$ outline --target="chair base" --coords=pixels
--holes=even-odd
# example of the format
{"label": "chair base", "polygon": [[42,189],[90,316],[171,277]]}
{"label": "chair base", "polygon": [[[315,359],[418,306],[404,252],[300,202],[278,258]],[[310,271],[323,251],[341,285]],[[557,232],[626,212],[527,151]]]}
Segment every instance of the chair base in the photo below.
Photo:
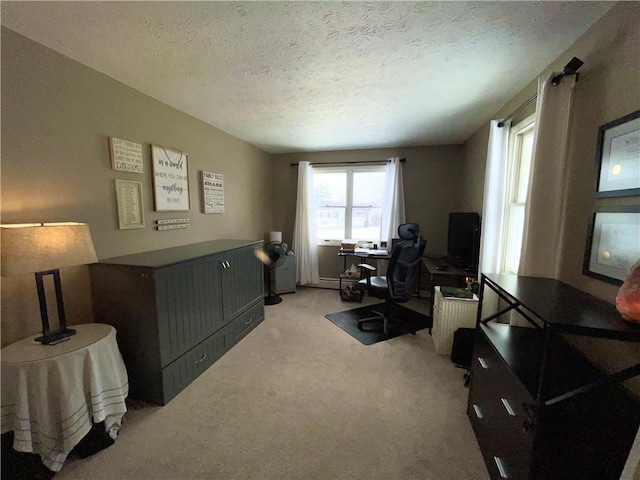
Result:
{"label": "chair base", "polygon": [[357,326],[359,330],[364,331],[380,331],[379,329],[375,330],[365,330],[364,326],[365,324],[382,322],[383,326],[382,330],[386,335],[388,332],[388,323],[387,319],[384,314],[384,313],[373,310],[371,312],[374,316],[364,318],[358,320]]}
{"label": "chair base", "polygon": [[[370,312],[374,315],[358,320],[357,326],[359,330],[371,332],[381,332],[388,336],[389,333],[389,325],[402,319],[401,315],[393,314],[386,314],[383,312],[373,310]],[[371,323],[378,324],[382,323],[381,328],[373,329],[365,329],[364,325]],[[414,335],[417,333],[415,329],[409,332]]]}

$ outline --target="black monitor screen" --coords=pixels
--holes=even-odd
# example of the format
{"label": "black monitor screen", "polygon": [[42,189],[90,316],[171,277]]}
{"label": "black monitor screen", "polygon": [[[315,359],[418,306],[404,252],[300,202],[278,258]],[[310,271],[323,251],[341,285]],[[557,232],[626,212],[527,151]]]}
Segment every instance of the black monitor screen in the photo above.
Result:
{"label": "black monitor screen", "polygon": [[480,218],[478,213],[472,212],[451,212],[449,216],[448,236],[447,251],[448,261],[459,268],[468,268],[473,270],[477,270],[480,234]]}

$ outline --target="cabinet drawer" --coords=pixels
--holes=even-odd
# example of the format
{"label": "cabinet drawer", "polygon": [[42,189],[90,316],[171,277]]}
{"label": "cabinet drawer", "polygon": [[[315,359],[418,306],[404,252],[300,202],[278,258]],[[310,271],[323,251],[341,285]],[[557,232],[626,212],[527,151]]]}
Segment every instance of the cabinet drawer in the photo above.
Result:
{"label": "cabinet drawer", "polygon": [[511,373],[500,357],[481,332],[476,332],[472,362],[472,378],[469,394],[468,414],[480,446],[491,478],[501,478],[524,479],[528,478],[533,448],[533,432],[523,432],[524,422],[532,415],[531,406],[534,400],[526,389]]}
{"label": "cabinet drawer", "polygon": [[161,402],[163,405],[167,403],[225,353],[228,349],[228,343],[225,333],[223,329],[210,337],[180,357],[162,370],[163,398]]}
{"label": "cabinet drawer", "polygon": [[245,335],[259,323],[264,319],[264,306],[261,299],[259,303],[256,304],[229,324],[225,329],[229,348],[236,343]]}

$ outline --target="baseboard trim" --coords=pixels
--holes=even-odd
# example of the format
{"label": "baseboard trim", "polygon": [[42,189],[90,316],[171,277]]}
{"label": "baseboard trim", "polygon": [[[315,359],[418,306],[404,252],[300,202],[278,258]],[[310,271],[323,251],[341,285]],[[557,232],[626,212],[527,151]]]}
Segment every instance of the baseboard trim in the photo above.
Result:
{"label": "baseboard trim", "polygon": [[302,286],[310,288],[319,288],[326,289],[339,290],[339,279],[331,278],[320,278],[320,282],[317,284],[307,284]]}

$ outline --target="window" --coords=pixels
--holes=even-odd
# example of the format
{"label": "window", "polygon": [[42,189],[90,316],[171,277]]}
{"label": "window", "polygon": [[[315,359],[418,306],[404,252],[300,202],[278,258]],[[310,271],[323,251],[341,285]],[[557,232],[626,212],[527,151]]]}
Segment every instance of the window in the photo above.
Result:
{"label": "window", "polygon": [[509,135],[509,159],[507,197],[503,238],[503,249],[504,255],[502,265],[502,272],[517,274],[521,255],[524,224],[525,205],[527,200],[528,187],[533,149],[535,119],[535,115],[532,115],[512,128]]}
{"label": "window", "polygon": [[357,166],[355,167],[338,167],[314,168],[314,193],[316,204],[317,234],[318,242],[324,244],[350,239],[364,240],[378,242],[380,235],[381,218],[386,172],[386,166]]}

